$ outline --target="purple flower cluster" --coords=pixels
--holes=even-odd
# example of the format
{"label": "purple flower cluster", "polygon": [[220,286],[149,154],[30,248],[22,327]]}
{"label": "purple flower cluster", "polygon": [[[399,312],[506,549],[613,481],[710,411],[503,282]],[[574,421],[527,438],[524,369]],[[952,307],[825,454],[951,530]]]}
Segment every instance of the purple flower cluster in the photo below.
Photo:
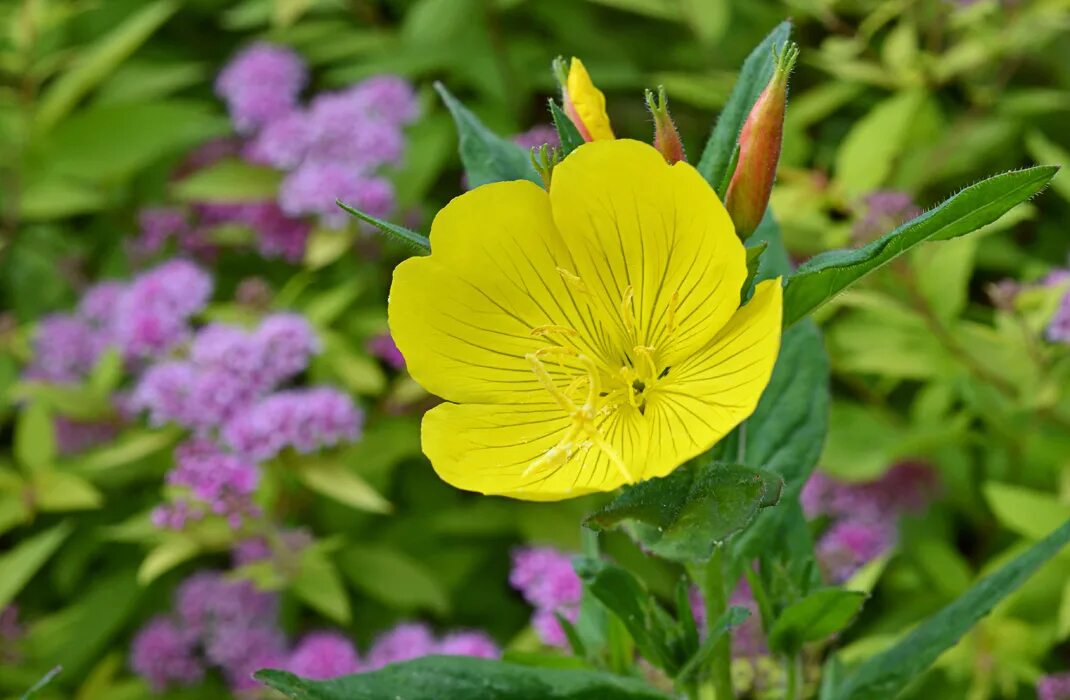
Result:
{"label": "purple flower cluster", "polygon": [[818,559],[829,578],[838,583],[845,581],[865,564],[890,550],[895,545],[898,518],[904,513],[920,511],[935,494],[938,487],[934,472],[927,465],[911,462],[896,464],[877,480],[863,483],[848,483],[835,480],[816,472],[807,483],[801,495],[801,501],[808,518],[826,516],[831,522],[816,545]]}
{"label": "purple flower cluster", "polygon": [[405,358],[401,353],[393,339],[388,333],[384,333],[372,337],[367,341],[366,346],[367,351],[372,355],[377,357],[389,366],[396,370],[403,370],[406,366]]}
{"label": "purple flower cluster", "polygon": [[855,223],[851,233],[852,240],[859,246],[876,239],[903,223],[919,216],[922,212],[909,193],[893,190],[876,190],[865,196],[862,201],[862,215]]}
{"label": "purple flower cluster", "polygon": [[273,200],[239,204],[196,204],[188,212],[175,208],[164,207],[142,210],[139,216],[140,235],[134,251],[142,257],[161,252],[169,243],[174,242],[177,249],[200,258],[210,257],[217,248],[211,242],[211,230],[225,224],[246,227],[255,233],[257,250],[265,257],[296,261],[302,257],[311,228],[305,221],[287,216]]}
{"label": "purple flower cluster", "polygon": [[47,316],[38,326],[33,343],[33,360],[26,370],[27,378],[59,383],[77,382],[85,378],[104,352],[111,347],[117,348],[128,361],[141,360],[166,353],[189,337],[191,317],[205,307],[212,293],[212,280],[208,274],[188,261],[177,259],[160,265],[137,276],[128,284],[104,282],[87,290],[76,312]]}
{"label": "purple flower cluster", "polygon": [[249,581],[232,581],[217,572],[202,572],[189,578],[178,588],[172,613],[153,618],[138,634],[132,643],[131,666],[134,672],[146,679],[154,689],[161,690],[178,685],[192,685],[198,682],[209,668],[219,668],[234,690],[243,690],[256,686],[250,675],[259,668],[284,665],[287,657],[286,639],[277,625],[277,598],[274,594],[258,591]]}
{"label": "purple flower cluster", "polygon": [[344,442],[356,440],[360,434],[363,417],[346,394],[329,387],[315,388],[278,392],[247,408],[226,424],[222,433],[224,441],[236,452],[258,461],[270,459],[290,447],[300,453],[308,453]]}
{"label": "purple flower cluster", "polygon": [[188,359],[164,361],[148,368],[133,391],[130,402],[132,409],[146,412],[154,425],[174,423],[202,432],[219,429],[277,386],[304,370],[311,356],[319,351],[319,343],[307,321],[296,314],[277,314],[266,317],[253,332],[222,324],[212,324],[200,329],[192,339]]}
{"label": "purple flower cluster", "polygon": [[259,480],[259,471],[257,465],[237,456],[222,452],[211,440],[194,438],[175,449],[176,466],[168,473],[167,483],[181,492],[169,504],[158,507],[153,514],[153,523],[162,528],[182,529],[188,519],[199,519],[205,516],[205,508],[213,514],[225,517],[233,528],[239,527],[246,516],[254,516],[259,514],[251,499]]}
{"label": "purple flower cluster", "polygon": [[256,43],[245,49],[232,59],[219,75],[215,86],[216,92],[226,103],[234,125],[239,133],[251,132],[287,114],[295,107],[300,92],[307,82],[307,70],[301,58],[294,51],[281,46],[265,43]]}
{"label": "purple flower cluster", "polygon": [[321,93],[302,108],[297,99],[308,72],[300,58],[287,49],[259,43],[242,52],[223,70],[217,83],[217,92],[227,101],[236,130],[251,137],[242,152],[246,159],[287,172],[279,193],[279,211],[290,217],[317,216],[324,227],[341,228],[349,218],[334,203],[339,198],[373,215],[386,217],[394,207],[394,192],[391,183],[377,173],[383,166],[399,163],[404,151],[403,127],[417,117],[416,97],[409,83],[395,76],[375,76],[340,91]]}
{"label": "purple flower cluster", "polygon": [[548,547],[533,547],[519,549],[513,553],[513,564],[509,579],[512,587],[520,591],[527,602],[535,608],[531,623],[541,640],[548,646],[567,647],[568,641],[556,615],[560,615],[571,622],[577,620],[582,592],[582,583],[573,568],[570,555]]}
{"label": "purple flower cluster", "polygon": [[1042,676],[1037,682],[1036,687],[1036,692],[1038,700],[1070,700],[1070,672]]}
{"label": "purple flower cluster", "polygon": [[196,437],[175,451],[175,466],[168,476],[172,498],[154,512],[154,522],[160,527],[179,529],[210,514],[226,518],[234,528],[260,513],[251,500],[259,479],[259,464],[288,448],[304,453],[358,439],[364,417],[348,395],[330,387],[279,390],[280,386],[304,371],[320,344],[307,320],[296,314],[280,313],[265,317],[253,331],[223,324],[209,324],[192,336],[185,359],[169,359],[150,366],[144,371],[127,401],[131,412],[144,412],[153,426],[174,423],[193,430]]}
{"label": "purple flower cluster", "polygon": [[474,631],[455,632],[439,638],[435,637],[429,627],[420,623],[403,623],[377,637],[369,651],[366,663],[362,666],[361,671],[371,671],[390,664],[434,654],[468,656],[484,658],[498,658],[502,652],[491,638],[482,632]]}
{"label": "purple flower cluster", "polygon": [[1049,287],[1059,287],[1063,289],[1063,293],[1060,299],[1058,307],[1049,322],[1045,332],[1047,339],[1054,343],[1070,344],[1070,270],[1062,269],[1057,269],[1048,274],[1039,284]]}
{"label": "purple flower cluster", "polygon": [[0,663],[17,663],[21,656],[17,647],[24,632],[23,628],[19,621],[19,609],[14,605],[9,605],[0,610]]}
{"label": "purple flower cluster", "polygon": [[[118,351],[129,369],[137,370],[147,361],[170,352],[191,336],[190,318],[206,306],[212,291],[212,279],[206,272],[188,261],[176,259],[147,270],[127,283],[105,281],[87,289],[74,312],[51,314],[39,323],[33,338],[33,359],[23,372],[26,379],[64,384],[84,381],[109,348]],[[57,416],[55,429],[60,451],[65,454],[76,453],[111,439],[119,426],[113,420],[95,421],[77,421]]]}
{"label": "purple flower cluster", "polygon": [[199,572],[183,582],[175,594],[173,610],[152,620],[135,636],[131,652],[130,667],[156,690],[197,683],[210,668],[219,669],[235,692],[257,687],[250,674],[262,668],[282,668],[307,678],[324,680],[344,675],[375,670],[388,664],[432,654],[458,655],[499,658],[501,651],[489,636],[479,631],[458,631],[436,638],[428,627],[419,623],[404,623],[378,636],[364,661],[351,641],[337,632],[323,630],[307,633],[291,648],[278,623],[278,600],[275,594],[257,590],[249,581],[232,580],[220,572]]}

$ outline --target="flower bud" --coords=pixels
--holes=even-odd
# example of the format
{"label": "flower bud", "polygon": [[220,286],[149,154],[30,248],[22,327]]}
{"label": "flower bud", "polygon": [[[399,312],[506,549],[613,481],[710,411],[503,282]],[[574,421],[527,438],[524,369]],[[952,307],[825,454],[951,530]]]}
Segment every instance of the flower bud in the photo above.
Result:
{"label": "flower bud", "polygon": [[615,138],[606,110],[604,94],[594,85],[581,60],[574,57],[566,68],[566,62],[560,57],[554,61],[554,70],[562,91],[562,101],[564,110],[585,141]]}
{"label": "flower bud", "polygon": [[653,91],[647,90],[645,96],[647,105],[654,119],[655,127],[654,146],[670,164],[687,160],[683,145],[678,132],[668,110],[667,98],[664,88],[659,85],[656,101]]}
{"label": "flower bud", "polygon": [[772,78],[757,100],[742,128],[739,140],[739,153],[736,167],[726,193],[725,203],[740,238],[745,239],[756,229],[762,218],[768,203],[780,155],[786,103],[788,77],[798,56],[798,46],[790,42],[775,59],[776,64]]}

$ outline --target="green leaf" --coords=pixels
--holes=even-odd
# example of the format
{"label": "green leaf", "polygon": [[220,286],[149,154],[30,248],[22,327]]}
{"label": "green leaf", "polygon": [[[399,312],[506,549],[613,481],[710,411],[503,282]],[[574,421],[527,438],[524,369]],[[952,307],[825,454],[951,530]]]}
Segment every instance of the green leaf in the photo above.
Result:
{"label": "green leaf", "polygon": [[35,118],[35,128],[39,131],[47,131],[71,111],[80,100],[102,81],[175,13],[178,4],[170,0],[162,0],[143,7],[131,15],[93,45],[82,50],[71,68],[60,76],[45,92],[41,98]]}
{"label": "green leaf", "polygon": [[57,453],[56,439],[51,413],[42,401],[34,401],[18,414],[16,421],[13,450],[16,461],[27,471],[36,471],[48,466],[54,461]]}
{"label": "green leaf", "polygon": [[298,467],[297,474],[302,483],[309,488],[323,495],[362,511],[384,514],[392,511],[392,505],[359,475],[351,469],[340,463],[327,460],[313,460]]}
{"label": "green leaf", "polygon": [[1059,552],[1070,540],[1070,520],[1041,541],[993,574],[982,579],[956,600],[916,627],[892,647],[866,660],[846,678],[835,696],[835,700],[890,700],[934,663],[943,652],[952,646],[997,604],[1024,583],[1041,565]]}
{"label": "green leaf", "polygon": [[328,557],[323,547],[311,546],[302,551],[300,572],[291,583],[290,591],[299,599],[334,622],[345,625],[350,622],[352,613],[348,596],[341,577],[335,565]]}
{"label": "green leaf", "polygon": [[53,470],[45,470],[34,474],[32,478],[33,497],[36,506],[43,512],[61,512],[99,508],[103,503],[103,496],[95,487],[83,478],[71,473]]}
{"label": "green leaf", "polygon": [[365,288],[365,281],[359,278],[354,277],[343,283],[332,287],[318,294],[308,301],[304,309],[304,313],[311,323],[322,328],[328,327],[347,309],[351,307],[353,303]]}
{"label": "green leaf", "polygon": [[77,598],[72,604],[35,621],[27,634],[26,647],[33,650],[33,660],[49,666],[61,664],[69,678],[83,679],[90,667],[112,644],[119,645],[115,637],[130,629],[146,589],[137,584],[132,567],[122,567],[116,571],[96,572],[86,581]]}
{"label": "green leaf", "polygon": [[409,229],[393,223],[377,218],[351,207],[340,200],[336,200],[337,205],[350,214],[357,218],[370,224],[383,233],[419,251],[430,253],[430,243],[429,238]]}
{"label": "green leaf", "polygon": [[584,139],[576,127],[555,100],[551,99],[548,102],[552,120],[559,137],[561,143],[562,155],[566,156],[578,147],[584,143]]}
{"label": "green leaf", "polygon": [[636,541],[660,556],[682,562],[701,561],[708,559],[717,545],[752,521],[762,507],[776,503],[782,483],[777,476],[741,466],[718,463],[706,464],[692,462],[663,477],[652,479],[627,487],[611,502],[587,518],[584,524],[594,529],[603,529],[622,524]]}
{"label": "green leaf", "polygon": [[32,381],[26,381],[15,385],[11,390],[12,398],[21,399],[30,399],[35,402],[41,402],[58,414],[76,419],[89,420],[107,417],[113,413],[113,408],[108,397],[102,397],[86,385],[71,385]]}
{"label": "green leaf", "polygon": [[171,193],[179,200],[187,202],[232,203],[255,202],[274,198],[283,175],[276,170],[235,159],[225,159],[196,172],[175,184]]}
{"label": "green leaf", "polygon": [[168,533],[161,542],[152,549],[142,562],[137,572],[137,580],[139,584],[145,586],[177,566],[196,557],[202,550],[200,543],[195,539],[182,533]]}
{"label": "green leaf", "polygon": [[770,648],[786,655],[793,655],[799,651],[804,643],[821,640],[847,627],[859,613],[868,596],[864,592],[844,590],[837,588],[827,588],[817,590],[787,607],[777,618],[770,632]]}
{"label": "green leaf", "polygon": [[696,169],[715,189],[726,179],[742,127],[753,106],[773,75],[774,67],[774,51],[780,51],[789,39],[791,31],[791,21],[785,21],[776,26],[760,44],[756,46],[744,62],[736,84],[707,141]]}
{"label": "green leaf", "polygon": [[1062,503],[1055,495],[1015,485],[995,482],[986,482],[982,488],[983,494],[998,521],[1013,532],[1032,539],[1039,539],[1070,518],[1070,507]]}
{"label": "green leaf", "polygon": [[26,539],[9,551],[0,556],[0,610],[10,604],[23,587],[52,556],[72,531],[72,526],[65,522]]}
{"label": "green leaf", "polygon": [[517,180],[527,180],[540,184],[539,179],[530,161],[530,153],[518,145],[493,133],[470,111],[466,108],[440,83],[436,82],[435,87],[454,119],[458,134],[460,155],[471,188],[494,182]]}
{"label": "green leaf", "polygon": [[123,374],[123,360],[119,351],[115,348],[109,348],[100,357],[93,368],[87,380],[88,388],[102,398],[107,399],[118,387],[122,380]]}
{"label": "green leaf", "polygon": [[158,100],[153,102],[94,106],[81,110],[54,129],[42,145],[44,162],[57,172],[91,183],[109,183],[125,179],[163,157],[181,152],[213,137],[225,134],[230,130],[227,119],[213,112],[210,104],[185,100]]}
{"label": "green leaf", "polygon": [[1052,188],[1066,200],[1070,202],[1070,159],[1070,153],[1051,140],[1038,130],[1032,130],[1026,134],[1025,143],[1027,150],[1037,162],[1049,163],[1060,166],[1060,172],[1052,179]]}
{"label": "green leaf", "polygon": [[172,429],[146,429],[127,432],[107,444],[78,456],[73,462],[73,468],[80,473],[93,478],[115,469],[135,463],[161,451],[174,444],[180,435],[179,431]]}
{"label": "green leaf", "polygon": [[328,681],[308,681],[284,671],[264,670],[255,673],[254,678],[296,700],[381,700],[385,698],[403,698],[409,700],[556,700],[667,700],[665,696],[638,680],[595,671],[524,666],[513,663],[461,656],[429,656],[402,663],[393,664],[374,672],[353,675]]}
{"label": "green leaf", "polygon": [[634,575],[620,567],[592,557],[576,557],[573,561],[574,568],[584,583],[585,589],[621,620],[634,640],[643,658],[662,669],[673,671],[677,665],[668,646],[668,629],[664,622],[671,619]]}
{"label": "green leaf", "polygon": [[927,94],[922,90],[908,90],[894,95],[879,104],[855,124],[842,143],[837,154],[834,173],[836,182],[853,198],[883,185],[890,175],[895,160],[901,156],[912,126]]}
{"label": "green leaf", "polygon": [[885,264],[917,244],[927,240],[947,240],[970,233],[994,221],[1012,208],[1041,191],[1057,172],[1054,166],[1040,166],[994,176],[967,188],[935,208],[904,224],[877,240],[859,249],[831,251],[815,256],[803,264],[788,278],[784,294],[784,325],[789,327],[862,277]]}
{"label": "green leaf", "polygon": [[368,596],[396,610],[407,612],[427,610],[439,615],[447,615],[450,609],[449,595],[437,575],[424,564],[402,552],[382,546],[368,545],[364,546],[351,546],[339,555],[339,567],[346,578]]}
{"label": "green leaf", "polygon": [[335,262],[348,252],[353,246],[355,239],[355,232],[350,230],[334,230],[322,228],[316,228],[308,235],[303,262],[306,268],[317,270]]}

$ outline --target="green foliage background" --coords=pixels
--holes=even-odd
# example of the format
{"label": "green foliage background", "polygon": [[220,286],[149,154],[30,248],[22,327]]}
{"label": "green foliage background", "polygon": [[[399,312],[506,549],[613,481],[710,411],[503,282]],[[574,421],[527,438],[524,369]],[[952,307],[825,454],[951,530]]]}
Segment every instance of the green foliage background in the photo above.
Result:
{"label": "green foliage background", "polygon": [[[651,138],[641,90],[663,84],[690,154],[696,158],[749,50],[779,21],[792,16],[802,56],[792,82],[781,167],[772,207],[795,258],[849,245],[864,194],[876,189],[902,189],[925,208],[985,175],[1038,162],[1064,166],[1048,193],[991,224],[984,235],[924,246],[820,310],[834,381],[829,438],[819,465],[828,473],[850,480],[872,479],[903,458],[933,463],[945,487],[929,512],[905,522],[900,544],[880,575],[859,621],[838,641],[842,663],[867,657],[963,592],[974,581],[1070,518],[1070,352],[1041,337],[1060,290],[1030,289],[1010,305],[993,303],[987,285],[1005,278],[1027,283],[1066,263],[1070,207],[1070,5],[1064,0],[889,0],[421,0],[71,1],[28,0],[0,5],[0,310],[0,468],[0,607],[16,598],[30,624],[25,664],[0,667],[0,696],[17,696],[58,662],[66,669],[39,697],[140,698],[148,692],[125,668],[129,637],[194,566],[227,560],[209,533],[191,544],[162,539],[137,517],[156,501],[174,435],[133,429],[113,445],[58,463],[48,443],[48,414],[92,405],[94,386],[75,397],[30,397],[16,383],[34,321],[50,311],[71,307],[84,280],[129,273],[125,244],[141,206],[211,193],[236,197],[272,192],[277,183],[248,172],[216,173],[214,180],[169,185],[169,174],[188,149],[230,129],[211,87],[215,73],[234,51],[257,37],[292,45],[311,63],[314,92],[387,71],[416,81],[424,107],[396,180],[400,204],[429,216],[461,189],[454,122],[430,84],[439,79],[498,134],[509,135],[550,120],[545,99],[556,91],[548,65],[555,55],[580,55],[606,96],[617,136]],[[365,338],[383,329],[389,269],[404,249],[388,247],[383,259],[361,259],[321,235],[298,268],[234,251],[217,266],[222,299],[251,273],[270,280],[277,305],[300,309],[330,339],[312,374],[348,388],[375,412],[363,442],[326,464],[304,465],[296,483],[276,484],[299,494],[287,515],[320,536],[312,580],[292,584],[284,617],[294,628],[311,618],[333,621],[364,643],[393,620],[424,616],[443,626],[479,626],[518,650],[534,649],[525,607],[507,585],[509,548],[526,540],[580,549],[579,521],[600,499],[543,506],[470,497],[439,483],[419,453],[417,420],[378,409],[420,394],[405,378],[387,376],[362,350]],[[1026,698],[1040,673],[1069,669],[1064,643],[1070,635],[1070,559],[1063,553],[970,634],[910,691],[913,697]],[[669,601],[679,570],[643,555],[625,537],[609,533],[603,548]],[[210,310],[213,318],[238,318],[242,309],[221,302]],[[103,368],[97,394],[113,389]],[[225,696],[209,687],[185,697]]]}

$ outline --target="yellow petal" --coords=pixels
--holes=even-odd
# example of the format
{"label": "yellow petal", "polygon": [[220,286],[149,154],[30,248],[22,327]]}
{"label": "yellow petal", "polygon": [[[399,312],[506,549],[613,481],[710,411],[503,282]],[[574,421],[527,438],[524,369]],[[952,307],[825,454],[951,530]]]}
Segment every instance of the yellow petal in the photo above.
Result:
{"label": "yellow petal", "polygon": [[[567,256],[553,223],[546,192],[530,182],[520,181],[485,185],[454,199],[435,217],[430,234],[432,255],[407,259],[395,269],[388,309],[391,332],[414,379],[431,392],[452,401],[495,401],[546,400],[548,393],[535,377],[526,355],[551,345],[551,337],[532,334],[536,328],[582,329],[595,323],[589,311],[581,312],[566,281],[558,270],[558,260]],[[556,382],[566,387],[580,369],[573,358],[555,356],[546,358],[545,366]],[[597,354],[584,338],[596,336],[593,326],[590,333],[577,333],[573,343],[591,354]]]}
{"label": "yellow petal", "polygon": [[736,312],[715,338],[697,353],[671,369],[664,382],[651,397],[646,414],[651,432],[650,449],[643,478],[661,476],[671,471],[679,464],[706,451],[753,412],[770,378],[779,349],[782,312],[782,281],[778,278],[759,283],[751,300]]}
{"label": "yellow petal", "polygon": [[615,139],[606,110],[604,94],[594,84],[581,60],[575,57],[571,60],[567,83],[567,91],[568,97],[592,140]]}
{"label": "yellow petal", "polygon": [[[692,166],[682,162],[669,166],[654,147],[630,139],[588,143],[576,149],[554,171],[550,192],[554,220],[574,259],[577,273],[600,302],[605,314],[628,339],[620,342],[628,349],[636,344],[663,348],[659,364],[672,364],[706,344],[733,315],[739,304],[739,291],[746,274],[745,252],[734,231],[730,218],[714,192]],[[630,333],[627,319],[622,319],[622,305],[632,309],[634,333]],[[629,287],[634,297],[626,301]]]}
{"label": "yellow petal", "polygon": [[[547,466],[529,471],[529,467],[563,438],[572,423],[557,405],[549,403],[511,404],[441,404],[425,414],[422,427],[422,447],[441,479],[460,489],[527,500],[560,500],[593,492],[614,490],[626,482],[605,451],[591,446],[578,448],[572,457],[553,467]],[[647,452],[647,438],[633,419],[636,414],[616,413],[602,418],[599,427],[604,438],[618,454],[641,455]]]}

